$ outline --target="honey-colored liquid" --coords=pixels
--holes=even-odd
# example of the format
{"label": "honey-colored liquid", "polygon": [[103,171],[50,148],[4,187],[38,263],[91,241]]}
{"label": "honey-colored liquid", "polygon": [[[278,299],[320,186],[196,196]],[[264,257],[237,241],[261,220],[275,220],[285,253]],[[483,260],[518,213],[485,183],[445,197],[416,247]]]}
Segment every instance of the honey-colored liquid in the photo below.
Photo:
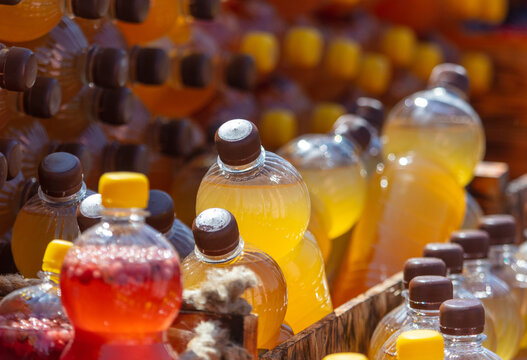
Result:
{"label": "honey-colored liquid", "polygon": [[416,125],[409,125],[395,119],[386,123],[383,134],[384,151],[385,155],[393,154],[397,156],[411,152],[424,157],[441,165],[455,176],[459,184],[463,186],[467,185],[473,177],[475,167],[482,158],[485,150],[485,139],[482,128],[479,124],[468,123],[461,118],[454,117],[441,122],[439,126],[430,126],[430,124]]}
{"label": "honey-colored liquid", "polygon": [[283,257],[276,259],[287,281],[288,301],[288,305],[285,319],[286,323],[290,325],[294,333],[298,333],[321,319],[333,311],[333,307],[325,272],[325,266],[322,254],[314,238],[311,233],[306,232],[304,237],[292,252]]}
{"label": "honey-colored liquid", "polygon": [[429,242],[446,242],[452,231],[458,229],[462,222],[465,209],[464,192],[452,176],[440,167],[423,159],[404,157],[385,164],[384,170],[373,177],[368,190],[368,199],[363,214],[354,231],[342,265],[334,282],[333,299],[336,305],[340,305],[386,279],[400,270],[408,258],[420,256],[423,248]]}
{"label": "honey-colored liquid", "polygon": [[327,236],[331,239],[336,238],[348,231],[356,222],[359,218],[364,207],[367,186],[365,173],[359,162],[349,166],[324,169],[318,169],[300,168],[298,169],[307,185],[311,195],[321,201],[312,201],[312,207],[322,206],[322,209],[317,209],[317,212],[323,217],[323,221],[328,231]]}
{"label": "honey-colored liquid", "polygon": [[311,201],[311,212],[310,221],[308,226],[308,230],[314,237],[320,249],[323,256],[324,262],[327,262],[331,253],[332,245],[332,240],[328,237],[326,228],[323,219],[322,215],[316,210],[316,206],[313,201],[315,199],[313,195],[310,195]]}
{"label": "honey-colored liquid", "polygon": [[231,269],[239,266],[243,266],[253,271],[256,275],[259,281],[256,287],[248,289],[242,296],[253,306],[252,312],[258,315],[258,335],[257,346],[261,349],[271,349],[276,346],[280,333],[280,329],[285,317],[288,305],[287,286],[278,264],[267,255],[258,249],[246,245],[242,253],[230,262],[213,264],[204,262],[198,259],[195,254],[189,255],[182,264],[183,278],[186,289],[198,288],[207,278],[207,271],[216,268]]}

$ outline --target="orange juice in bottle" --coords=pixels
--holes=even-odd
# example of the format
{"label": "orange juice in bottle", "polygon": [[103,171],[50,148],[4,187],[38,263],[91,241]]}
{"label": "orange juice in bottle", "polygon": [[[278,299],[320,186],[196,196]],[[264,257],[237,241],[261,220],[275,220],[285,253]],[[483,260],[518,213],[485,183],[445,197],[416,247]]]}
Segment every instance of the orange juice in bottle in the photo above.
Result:
{"label": "orange juice in bottle", "polygon": [[252,305],[254,313],[258,315],[258,333],[257,346],[261,349],[270,349],[275,348],[288,305],[286,281],[277,263],[266,253],[245,243],[240,236],[237,224],[233,215],[226,210],[218,208],[212,208],[204,211],[197,216],[192,227],[196,244],[194,253],[187,257],[182,264],[183,278],[186,288],[191,289],[199,288],[200,284],[207,279],[207,272],[213,269],[232,269],[238,267],[246,267],[254,272],[258,280],[257,285],[244,293],[243,297]]}

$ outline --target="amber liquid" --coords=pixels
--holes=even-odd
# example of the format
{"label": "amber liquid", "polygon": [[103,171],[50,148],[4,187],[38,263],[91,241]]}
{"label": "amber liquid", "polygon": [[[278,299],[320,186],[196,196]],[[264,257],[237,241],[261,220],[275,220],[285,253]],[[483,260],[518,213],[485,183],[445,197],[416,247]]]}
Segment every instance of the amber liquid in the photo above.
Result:
{"label": "amber liquid", "polygon": [[311,194],[311,212],[310,221],[308,227],[309,232],[313,235],[318,245],[323,256],[324,262],[327,262],[331,253],[332,245],[332,240],[328,237],[327,232],[325,225],[323,221],[323,217],[315,209],[316,205],[314,205],[313,200],[314,198]]}

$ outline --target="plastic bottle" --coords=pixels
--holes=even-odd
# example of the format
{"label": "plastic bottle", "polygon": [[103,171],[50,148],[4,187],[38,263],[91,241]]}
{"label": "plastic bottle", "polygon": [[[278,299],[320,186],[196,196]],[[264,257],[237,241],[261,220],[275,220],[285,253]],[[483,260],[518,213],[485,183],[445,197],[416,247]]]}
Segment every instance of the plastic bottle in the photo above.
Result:
{"label": "plastic bottle", "polygon": [[109,0],[98,1],[94,0],[47,0],[43,1],[37,0],[3,0],[0,5],[1,20],[0,31],[0,41],[17,42],[30,41],[41,37],[48,33],[60,22],[64,15],[71,16],[76,16],[90,19],[102,17],[108,12]]}
{"label": "plastic bottle", "polygon": [[242,266],[252,270],[258,279],[258,284],[245,292],[243,296],[253,308],[253,312],[258,315],[258,334],[257,345],[259,349],[271,349],[275,347],[286,312],[288,302],[286,281],[277,263],[265,253],[258,249],[245,244],[239,233],[237,224],[233,215],[225,209],[212,208],[204,211],[197,216],[192,227],[196,244],[195,252],[187,257],[182,265],[183,277],[186,288],[191,289],[199,288],[200,284],[205,280],[209,270],[214,268],[231,269]]}
{"label": "plastic bottle", "polygon": [[383,317],[375,329],[371,338],[368,355],[372,358],[379,352],[386,341],[399,329],[408,323],[410,316],[408,290],[410,281],[417,276],[433,275],[438,276],[445,276],[447,272],[445,264],[442,260],[435,258],[411,258],[405,264],[403,273],[404,277],[403,284],[404,290],[402,291],[403,303]]}
{"label": "plastic bottle", "polygon": [[79,229],[75,216],[76,208],[85,196],[86,192],[86,187],[83,181],[82,168],[79,160],[71,154],[59,152],[48,155],[41,163],[38,172],[38,178],[40,185],[37,195],[33,196],[23,207],[18,214],[13,227],[13,233],[11,245],[14,259],[18,270],[26,277],[35,277],[40,267],[40,263],[49,242],[57,237],[67,240],[74,240],[79,234]]}
{"label": "plastic bottle", "polygon": [[464,268],[466,288],[482,301],[494,321],[498,343],[496,352],[502,359],[512,359],[518,350],[524,333],[524,329],[519,306],[513,294],[507,284],[491,273],[491,264],[487,257],[489,249],[489,238],[486,232],[477,230],[465,230],[452,233],[450,241],[460,244],[464,250]]}
{"label": "plastic bottle", "polygon": [[380,350],[374,355],[373,359],[396,359],[398,354],[399,349],[397,349],[398,337],[405,332],[411,330],[433,330],[438,331],[440,327],[439,320],[439,309],[442,302],[453,298],[452,284],[450,280],[444,277],[438,276],[418,276],[411,280],[409,287],[409,301],[410,309],[409,313],[410,317],[409,321],[392,335],[384,344]]}
{"label": "plastic bottle", "polygon": [[33,52],[28,49],[13,46],[9,48],[0,43],[0,66],[8,71],[3,72],[0,76],[0,88],[12,91],[25,91],[33,86],[37,77],[37,60]]}
{"label": "plastic bottle", "polygon": [[144,223],[148,198],[148,181],[145,175],[134,173],[107,173],[100,178],[99,189],[104,209],[101,223],[91,228],[78,237],[64,260],[60,281],[63,305],[75,330],[73,340],[62,355],[62,360],[79,359],[117,360],[122,359],[176,359],[175,355],[168,343],[165,332],[177,316],[181,304],[182,286],[178,255],[164,236]]}
{"label": "plastic bottle", "polygon": [[481,301],[474,299],[452,299],[444,302],[440,308],[440,329],[444,339],[445,345],[445,359],[450,360],[462,358],[473,359],[497,360],[502,359],[497,355],[484,347],[482,346],[485,339],[483,333],[485,322],[485,310]]}
{"label": "plastic bottle", "polygon": [[392,160],[387,159],[370,181],[368,192],[368,199],[362,216],[353,232],[351,242],[344,256],[344,261],[335,280],[336,285],[333,291],[333,301],[339,305],[379,283],[397,272],[408,258],[419,256],[425,243],[445,241],[453,230],[458,229],[462,222],[465,209],[463,190],[449,173],[441,167],[418,156],[407,156]]}
{"label": "plastic bottle", "polygon": [[465,186],[472,178],[476,164],[483,158],[485,143],[483,130],[479,117],[469,104],[465,100],[469,85],[467,74],[462,66],[451,64],[442,64],[434,69],[429,82],[431,89],[419,92],[399,102],[392,110],[389,115],[383,132],[384,150],[386,157],[399,156],[409,152],[421,155],[439,164],[452,173],[460,185]]}
{"label": "plastic bottle", "polygon": [[423,359],[430,360],[440,360],[444,359],[444,342],[443,338],[439,332],[432,330],[411,330],[401,334],[397,340],[397,360],[419,360]]}
{"label": "plastic bottle", "polygon": [[41,359],[58,360],[62,352],[73,336],[73,330],[62,306],[60,296],[60,289],[58,283],[63,259],[72,245],[70,241],[52,240],[46,249],[42,263],[42,270],[39,274],[42,284],[23,288],[13,292],[3,298],[0,304],[0,357],[5,360],[24,360]]}

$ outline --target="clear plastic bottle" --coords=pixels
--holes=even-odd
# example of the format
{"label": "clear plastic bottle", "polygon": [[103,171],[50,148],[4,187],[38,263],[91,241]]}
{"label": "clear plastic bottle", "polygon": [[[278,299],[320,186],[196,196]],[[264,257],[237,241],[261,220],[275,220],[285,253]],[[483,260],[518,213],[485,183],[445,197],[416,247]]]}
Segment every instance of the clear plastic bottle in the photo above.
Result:
{"label": "clear plastic bottle", "polygon": [[446,276],[447,270],[445,263],[441,260],[436,258],[411,258],[405,264],[403,272],[404,276],[403,283],[404,290],[402,291],[403,303],[394,309],[381,319],[374,331],[370,341],[370,345],[368,354],[372,359],[379,352],[386,341],[398,330],[408,323],[410,317],[408,288],[411,280],[418,276],[434,275],[437,276]]}
{"label": "clear plastic bottle", "polygon": [[386,341],[382,347],[372,358],[376,360],[387,359],[397,359],[397,340],[400,335],[409,330],[433,330],[438,331],[440,327],[439,320],[439,309],[442,302],[453,298],[453,290],[451,281],[445,277],[437,276],[418,276],[411,280],[409,287],[409,314],[410,318],[408,322],[398,330]]}
{"label": "clear plastic bottle", "polygon": [[399,156],[410,152],[425,157],[447,169],[456,179],[460,185],[465,186],[472,178],[476,164],[483,159],[485,148],[485,139],[480,119],[478,115],[466,100],[469,83],[465,69],[459,65],[449,64],[442,64],[434,69],[429,81],[430,89],[425,91],[419,92],[399,102],[392,110],[389,115],[383,131],[384,152],[386,157]]}
{"label": "clear plastic bottle", "polygon": [[4,44],[0,44],[0,66],[4,69],[9,69],[9,71],[3,72],[0,76],[0,88],[12,91],[25,91],[33,86],[37,78],[38,66],[36,57],[34,53],[28,49],[14,46],[10,47],[6,47]]}
{"label": "clear plastic bottle", "polygon": [[4,360],[58,360],[66,346],[73,336],[73,330],[66,315],[61,303],[59,283],[60,272],[63,260],[72,243],[67,241],[59,240],[54,240],[47,246],[42,263],[42,271],[38,273],[42,283],[38,285],[23,288],[13,292],[3,298],[0,304],[0,357]]}
{"label": "clear plastic bottle", "polygon": [[463,190],[451,175],[441,167],[421,157],[415,156],[407,156],[392,160],[387,159],[370,181],[366,205],[361,218],[354,229],[351,242],[344,255],[344,261],[337,275],[332,292],[334,302],[339,305],[360,294],[399,271],[409,257],[420,256],[423,248],[427,243],[445,241],[451,232],[460,227],[465,209]]}
{"label": "clear plastic bottle", "polygon": [[489,238],[486,232],[478,230],[465,230],[452,233],[450,241],[461,245],[464,250],[464,263],[465,287],[483,302],[494,322],[498,342],[496,353],[505,360],[512,359],[518,351],[524,332],[524,328],[519,305],[507,284],[491,273],[491,264],[487,257],[489,249]]}
{"label": "clear plastic bottle", "polygon": [[440,329],[444,339],[445,345],[445,360],[461,359],[474,360],[478,359],[485,360],[500,360],[500,357],[483,346],[485,336],[483,333],[485,322],[485,310],[480,300],[474,299],[452,299],[444,302],[440,308]]}
{"label": "clear plastic bottle", "polygon": [[38,178],[40,185],[37,195],[33,196],[23,207],[18,214],[13,227],[13,233],[11,245],[14,259],[18,270],[26,277],[35,277],[39,269],[46,247],[51,240],[58,238],[73,241],[79,234],[79,228],[76,221],[76,208],[85,196],[86,192],[86,187],[83,181],[81,162],[73,155],[66,153],[59,152],[48,155],[41,163],[38,172]]}
{"label": "clear plastic bottle", "polygon": [[397,360],[420,360],[424,359],[429,360],[440,360],[444,359],[444,339],[438,331],[430,330],[410,330],[401,334],[397,340]]}
{"label": "clear plastic bottle", "polygon": [[258,279],[258,284],[245,292],[243,296],[253,308],[253,312],[258,315],[258,334],[257,345],[259,349],[270,349],[275,348],[288,305],[286,281],[277,263],[268,255],[260,250],[245,244],[239,233],[237,224],[233,215],[225,209],[212,208],[206,210],[197,216],[193,225],[193,231],[196,243],[196,247],[193,253],[182,263],[183,278],[187,289],[199,288],[200,284],[206,279],[208,270],[215,268],[230,269],[242,266],[252,270]]}
{"label": "clear plastic bottle", "polygon": [[140,359],[150,359],[171,360],[177,358],[168,344],[165,332],[178,314],[182,296],[182,286],[178,255],[163,235],[144,223],[148,198],[148,179],[140,173],[105,173],[98,184],[104,209],[102,221],[79,236],[65,258],[60,279],[63,305],[74,328],[74,338],[62,355],[62,360],[81,359],[99,360]]}

